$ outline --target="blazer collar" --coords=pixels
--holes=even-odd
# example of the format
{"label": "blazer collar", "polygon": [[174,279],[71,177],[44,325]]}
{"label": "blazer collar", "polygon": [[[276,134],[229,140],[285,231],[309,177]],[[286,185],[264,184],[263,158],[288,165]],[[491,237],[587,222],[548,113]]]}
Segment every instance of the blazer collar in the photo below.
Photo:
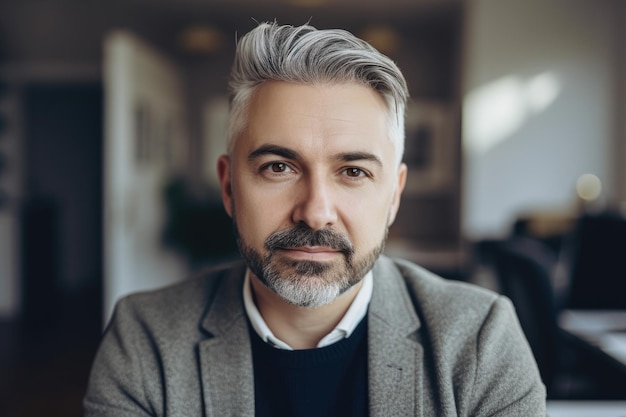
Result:
{"label": "blazer collar", "polygon": [[244,263],[239,263],[235,267],[225,271],[213,284],[219,286],[212,292],[213,298],[207,302],[208,308],[200,326],[210,335],[208,339],[200,343],[199,355],[204,404],[206,416],[253,416],[255,407],[253,367],[247,321],[243,307],[242,290],[245,267]]}
{"label": "blazer collar", "polygon": [[388,258],[381,256],[374,268],[374,288],[368,318],[368,358],[370,409],[370,416],[410,415],[421,416],[423,403],[422,399],[423,373],[423,350],[418,331],[420,324],[413,302],[406,288],[407,285],[396,265]]}

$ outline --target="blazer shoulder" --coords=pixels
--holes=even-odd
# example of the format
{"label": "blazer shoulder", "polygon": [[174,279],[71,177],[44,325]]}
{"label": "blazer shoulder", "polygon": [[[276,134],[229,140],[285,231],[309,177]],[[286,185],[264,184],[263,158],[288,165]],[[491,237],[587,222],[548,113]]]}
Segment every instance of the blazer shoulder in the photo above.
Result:
{"label": "blazer shoulder", "polygon": [[126,296],[117,301],[114,315],[120,315],[145,323],[153,323],[177,325],[181,323],[191,323],[190,317],[201,317],[212,304],[216,294],[221,286],[232,281],[242,281],[245,270],[243,263],[237,262],[208,268],[178,283],[156,289],[134,293]]}
{"label": "blazer shoulder", "polygon": [[500,295],[493,291],[471,283],[447,279],[437,275],[418,265],[406,260],[394,258],[390,260],[399,271],[409,289],[414,291],[415,295],[421,298],[435,299],[439,302],[447,300],[462,301],[456,299],[461,295],[464,299],[462,304],[479,302],[478,303],[482,304],[487,301],[493,301]]}
{"label": "blazer shoulder", "polygon": [[493,291],[479,286],[475,284],[447,279],[441,277],[410,261],[399,259],[387,259],[389,267],[397,269],[402,277],[405,286],[416,310],[422,319],[436,326],[443,324],[447,325],[463,323],[468,324],[480,325],[489,314],[494,305],[502,296]]}
{"label": "blazer shoulder", "polygon": [[406,293],[419,319],[420,326],[415,339],[420,342],[429,361],[428,380],[441,391],[438,398],[459,410],[459,415],[545,415],[545,392],[530,349],[517,319],[513,305],[506,297],[474,284],[442,278],[413,263],[403,260],[386,258],[381,260],[379,267],[381,281],[393,281]]}

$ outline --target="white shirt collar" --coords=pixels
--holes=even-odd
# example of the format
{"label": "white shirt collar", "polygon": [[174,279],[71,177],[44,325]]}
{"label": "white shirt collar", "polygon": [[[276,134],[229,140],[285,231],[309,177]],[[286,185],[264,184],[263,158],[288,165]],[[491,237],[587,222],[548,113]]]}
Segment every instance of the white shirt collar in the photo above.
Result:
{"label": "white shirt collar", "polygon": [[[363,284],[346,313],[333,330],[327,335],[321,339],[317,346],[318,348],[330,345],[344,338],[349,337],[367,313],[368,306],[371,299],[373,288],[373,275],[370,270],[362,280]],[[245,309],[252,326],[256,332],[265,342],[273,345],[274,347],[287,350],[293,350],[293,348],[283,341],[277,338],[269,328],[263,318],[256,306],[253,299],[250,278],[250,271],[247,269],[243,287],[243,296]]]}

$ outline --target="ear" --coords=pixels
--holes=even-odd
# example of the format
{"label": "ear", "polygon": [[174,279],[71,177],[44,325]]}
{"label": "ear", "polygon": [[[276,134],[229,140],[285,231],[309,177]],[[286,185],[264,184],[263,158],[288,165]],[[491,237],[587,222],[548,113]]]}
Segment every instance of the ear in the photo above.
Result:
{"label": "ear", "polygon": [[395,188],[393,197],[389,212],[388,227],[392,225],[395,220],[398,210],[400,205],[401,195],[405,187],[407,177],[407,173],[408,169],[405,163],[401,163],[398,168],[397,172]]}
{"label": "ear", "polygon": [[222,199],[224,207],[228,215],[232,218],[232,197],[231,170],[231,162],[229,156],[225,155],[221,155],[218,160],[217,165],[217,170],[218,178],[220,183]]}

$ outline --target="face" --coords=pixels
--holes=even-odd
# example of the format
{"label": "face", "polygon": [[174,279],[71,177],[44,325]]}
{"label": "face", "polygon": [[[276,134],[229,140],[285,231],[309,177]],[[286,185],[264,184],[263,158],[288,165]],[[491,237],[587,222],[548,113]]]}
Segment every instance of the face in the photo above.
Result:
{"label": "face", "polygon": [[234,221],[240,250],[255,277],[290,304],[313,307],[329,303],[363,278],[382,251],[388,228],[395,218],[406,175],[406,167],[402,164],[398,167],[394,161],[394,146],[388,135],[387,112],[384,100],[370,88],[354,83],[326,85],[307,85],[273,81],[264,83],[251,97],[246,130],[236,139],[232,155],[219,158],[218,169],[225,208]]}

